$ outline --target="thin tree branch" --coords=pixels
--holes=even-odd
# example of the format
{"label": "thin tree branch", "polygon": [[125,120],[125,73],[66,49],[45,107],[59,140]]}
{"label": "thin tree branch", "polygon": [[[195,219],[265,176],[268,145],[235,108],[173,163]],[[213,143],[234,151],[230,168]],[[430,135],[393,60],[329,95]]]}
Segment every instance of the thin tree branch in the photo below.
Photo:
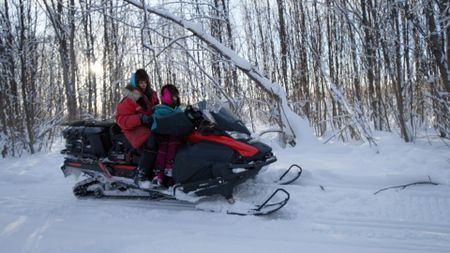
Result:
{"label": "thin tree branch", "polygon": [[415,185],[425,184],[432,185],[439,185],[438,183],[432,182],[430,177],[428,177],[429,181],[420,181],[403,185],[387,187],[379,190],[374,193],[374,195],[378,194],[378,193],[386,190],[391,189],[401,188],[402,190],[406,188],[407,187]]}

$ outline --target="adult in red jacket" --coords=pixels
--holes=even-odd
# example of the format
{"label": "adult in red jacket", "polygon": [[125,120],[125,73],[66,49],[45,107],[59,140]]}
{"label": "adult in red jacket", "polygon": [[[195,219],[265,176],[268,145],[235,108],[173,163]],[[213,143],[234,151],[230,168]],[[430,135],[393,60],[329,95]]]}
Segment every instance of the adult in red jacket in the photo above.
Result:
{"label": "adult in red jacket", "polygon": [[137,149],[142,148],[142,152],[138,167],[134,179],[136,184],[143,188],[147,188],[151,185],[148,180],[149,176],[149,171],[153,164],[156,158],[157,149],[157,145],[154,137],[151,133],[150,128],[152,124],[152,117],[153,107],[159,103],[156,93],[150,86],[149,77],[145,70],[139,69],[131,76],[129,85],[126,88],[127,94],[118,105],[116,109],[116,122],[120,127],[125,136],[132,146]]}

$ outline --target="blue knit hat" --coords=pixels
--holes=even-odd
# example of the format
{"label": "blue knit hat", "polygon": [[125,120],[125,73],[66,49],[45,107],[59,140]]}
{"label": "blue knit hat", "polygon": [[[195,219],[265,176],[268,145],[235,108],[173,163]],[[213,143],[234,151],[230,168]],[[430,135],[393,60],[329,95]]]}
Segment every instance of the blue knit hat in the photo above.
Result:
{"label": "blue knit hat", "polygon": [[136,82],[136,75],[133,73],[130,78],[130,82],[129,80],[130,85],[132,88],[136,88],[137,87]]}

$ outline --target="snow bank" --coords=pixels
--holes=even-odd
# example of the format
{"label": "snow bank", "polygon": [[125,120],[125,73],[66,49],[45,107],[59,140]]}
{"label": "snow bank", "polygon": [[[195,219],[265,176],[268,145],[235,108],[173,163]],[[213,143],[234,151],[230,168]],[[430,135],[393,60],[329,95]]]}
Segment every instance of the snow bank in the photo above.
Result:
{"label": "snow bank", "polygon": [[[357,253],[366,252],[447,252],[450,247],[450,149],[438,141],[430,145],[426,143],[406,144],[393,134],[378,132],[376,136],[380,150],[379,154],[373,153],[367,144],[357,146],[343,143],[319,144],[314,140],[303,142],[307,144],[285,149],[272,145],[278,161],[262,171],[255,179],[243,184],[236,189],[235,198],[259,201],[279,186],[272,184],[292,162],[301,165],[304,170],[302,177],[295,184],[282,187],[290,192],[291,200],[283,209],[269,217],[242,217],[216,213],[208,213],[189,210],[165,209],[146,200],[130,199],[77,199],[72,194],[72,187],[77,181],[71,178],[64,178],[60,169],[63,159],[58,151],[23,157],[19,159],[0,159],[0,244],[4,252],[58,253],[101,252],[146,252],[153,250],[160,252],[276,252],[335,252]],[[375,191],[385,187],[426,179],[429,175],[440,186],[424,185],[412,186],[402,190],[386,190],[374,196]],[[270,144],[277,141],[267,135],[264,141]]]}

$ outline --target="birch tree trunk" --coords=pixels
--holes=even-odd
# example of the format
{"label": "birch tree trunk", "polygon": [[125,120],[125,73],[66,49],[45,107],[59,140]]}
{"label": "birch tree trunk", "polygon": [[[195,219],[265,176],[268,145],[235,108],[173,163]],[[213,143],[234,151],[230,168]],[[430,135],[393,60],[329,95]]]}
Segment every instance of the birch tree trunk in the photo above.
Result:
{"label": "birch tree trunk", "polygon": [[277,0],[278,11],[279,21],[279,37],[281,53],[281,74],[282,78],[281,79],[283,84],[286,91],[287,96],[289,96],[288,76],[287,69],[288,71],[287,62],[287,54],[288,54],[287,50],[288,40],[287,42],[286,28],[284,14],[285,9],[284,7],[283,0]]}
{"label": "birch tree trunk", "polygon": [[394,25],[396,35],[395,48],[396,56],[395,60],[396,64],[396,77],[394,85],[394,89],[396,97],[397,102],[398,116],[400,127],[401,132],[401,136],[404,138],[405,142],[409,142],[410,140],[409,132],[407,128],[405,120],[404,105],[404,96],[403,98],[404,90],[404,85],[405,87],[404,81],[402,64],[401,47],[401,34],[399,22],[399,13],[397,7],[393,5],[391,15],[392,21]]}
{"label": "birch tree trunk", "polygon": [[65,94],[67,106],[68,118],[69,121],[75,120],[77,117],[77,106],[75,85],[74,80],[75,73],[71,74],[70,72],[74,70],[75,67],[71,67],[71,63],[73,63],[74,57],[71,58],[70,54],[74,54],[70,47],[73,43],[69,45],[69,41],[71,32],[70,30],[73,29],[73,26],[69,26],[69,31],[67,31],[66,26],[63,18],[65,15],[64,11],[64,7],[62,1],[58,0],[55,8],[54,0],[51,0],[51,7],[47,0],[43,0],[45,6],[54,29],[56,36],[58,40],[59,48],[59,52],[63,78],[63,82],[65,89]]}
{"label": "birch tree trunk", "polygon": [[28,26],[25,19],[26,19],[27,15],[24,2],[21,0],[19,2],[20,32],[19,42],[20,62],[20,78],[22,85],[21,91],[25,117],[26,133],[28,138],[27,143],[29,149],[31,154],[35,153],[34,147],[34,143],[35,143],[33,130],[32,117],[31,105],[29,95],[34,96],[28,92],[33,90],[29,88],[34,80],[30,80],[29,75],[29,69],[28,62],[30,57],[29,54],[29,47],[26,34],[27,32],[26,30]]}
{"label": "birch tree trunk", "polygon": [[[2,76],[3,81],[7,84],[2,87],[4,98],[3,103],[9,107],[2,107],[3,114],[5,118],[5,129],[11,142],[10,146],[11,148],[11,155],[15,156],[15,147],[17,142],[16,131],[22,134],[22,126],[20,116],[20,112],[18,92],[18,85],[15,78],[16,74],[15,68],[16,62],[14,56],[14,39],[10,17],[9,10],[8,0],[4,1],[4,13],[2,16],[2,23],[4,31],[4,54],[2,54],[2,58],[4,57],[2,66],[4,66],[4,76]],[[5,145],[3,148],[5,155],[8,153],[8,149]]]}
{"label": "birch tree trunk", "polygon": [[[433,88],[433,93],[436,98],[435,101],[439,113],[438,116],[438,121],[437,128],[443,138],[450,135],[450,118],[449,114],[450,86],[450,67],[445,55],[443,42],[442,38],[446,29],[439,28],[439,31],[435,20],[434,9],[434,5],[433,1],[429,1],[425,8],[425,12],[428,23],[430,35],[429,34],[430,40],[429,46],[435,59],[435,62],[438,67],[441,79],[446,95],[441,96],[442,92],[437,83]],[[439,14],[438,21],[443,21],[443,23],[449,23],[450,15],[448,11],[441,10],[443,17]],[[447,2],[447,9],[450,8]]]}

